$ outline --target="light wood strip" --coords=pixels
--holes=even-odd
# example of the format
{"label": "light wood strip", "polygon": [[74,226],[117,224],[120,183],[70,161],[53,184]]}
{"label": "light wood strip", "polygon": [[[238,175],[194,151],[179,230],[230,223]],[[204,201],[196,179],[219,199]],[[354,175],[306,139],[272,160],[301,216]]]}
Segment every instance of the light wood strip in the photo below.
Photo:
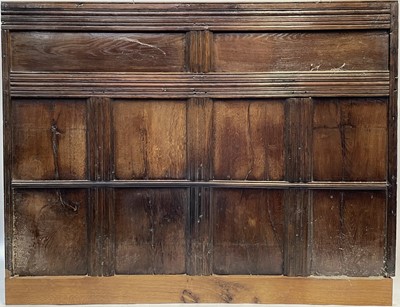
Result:
{"label": "light wood strip", "polygon": [[388,278],[345,278],[337,279],[295,278],[276,276],[206,276],[166,275],[162,276],[142,275],[135,276],[93,277],[15,277],[6,279],[6,304],[13,304],[117,304],[140,303],[251,303],[276,304],[324,304],[347,305],[392,305],[392,280]]}
{"label": "light wood strip", "polygon": [[250,188],[283,189],[294,188],[317,189],[357,190],[386,190],[387,186],[387,182],[327,182],[323,181],[303,183],[292,183],[285,181],[252,181],[230,180],[195,181],[183,180],[130,180],[100,181],[70,180],[15,180],[11,183],[13,188],[56,188],[101,187],[113,187],[117,188],[128,187],[197,187],[224,188]]}

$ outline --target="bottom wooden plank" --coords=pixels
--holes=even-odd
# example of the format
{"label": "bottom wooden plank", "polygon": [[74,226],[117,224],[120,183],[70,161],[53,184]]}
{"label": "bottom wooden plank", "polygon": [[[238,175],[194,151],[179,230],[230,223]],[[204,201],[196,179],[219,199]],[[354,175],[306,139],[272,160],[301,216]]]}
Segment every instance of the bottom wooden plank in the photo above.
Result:
{"label": "bottom wooden plank", "polygon": [[128,276],[98,277],[6,277],[6,304],[94,304],[161,303],[253,303],[276,304],[322,304],[345,305],[392,305],[392,280],[388,278],[341,278],[335,279],[310,277],[306,278],[275,276],[243,276],[239,275],[221,276],[154,275],[132,275]]}

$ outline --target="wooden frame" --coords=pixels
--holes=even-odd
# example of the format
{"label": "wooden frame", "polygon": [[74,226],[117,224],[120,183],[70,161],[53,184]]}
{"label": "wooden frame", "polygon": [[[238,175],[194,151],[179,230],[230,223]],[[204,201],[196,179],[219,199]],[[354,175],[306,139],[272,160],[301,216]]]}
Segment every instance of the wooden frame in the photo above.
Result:
{"label": "wooden frame", "polygon": [[[83,3],[2,3],[2,21],[5,194],[6,266],[9,273],[6,279],[6,304],[166,303],[183,302],[262,303],[372,305],[391,305],[392,289],[391,277],[395,273],[397,150],[397,93],[398,1],[355,1],[348,1],[215,4],[137,4]],[[195,196],[201,193],[209,196],[209,190],[215,188],[283,189],[285,202],[296,202],[296,208],[286,207],[286,226],[293,223],[294,229],[285,231],[284,262],[284,276],[225,276],[155,275],[115,276],[113,234],[114,188],[160,188],[177,187],[189,190],[191,203],[208,202]],[[199,175],[199,166],[207,163],[207,153],[211,145],[201,139],[210,129],[206,124],[211,118],[205,105],[211,104],[213,98],[287,98],[286,112],[291,118],[293,130],[306,126],[304,133],[295,136],[287,135],[293,153],[299,145],[310,142],[311,97],[384,97],[388,99],[388,144],[386,181],[312,181],[310,161],[311,149],[293,155],[285,167],[295,172],[287,173],[283,181],[251,180],[221,180],[212,178],[209,164]],[[244,72],[237,74],[226,72],[213,72],[211,58],[213,33],[229,32],[292,31],[312,31],[317,29],[331,31],[388,31],[389,70],[343,71],[339,67],[336,71]],[[185,60],[187,71],[162,73],[112,72],[76,72],[61,71],[33,72],[13,70],[11,59],[11,34],[19,31],[80,32],[83,26],[86,31],[99,31],[125,33],[132,31],[144,33],[161,32],[184,33],[187,53]],[[321,190],[356,191],[381,191],[386,193],[385,256],[385,278],[358,278],[330,279],[294,276],[310,276],[310,252],[307,248],[308,228],[296,233],[298,226],[309,222],[309,201],[313,191]],[[51,277],[17,277],[13,272],[13,191],[17,189],[72,189],[87,188],[90,200],[89,266],[88,277],[75,276]],[[193,159],[187,170],[187,178],[182,180],[116,180],[112,171],[113,156],[110,109],[112,99],[135,98],[158,99],[166,96],[173,99],[186,99],[193,109],[187,116],[203,120],[204,124],[191,128],[189,152]],[[12,99],[27,99],[32,97],[49,98],[79,98],[87,101],[88,118],[101,116],[101,120],[88,127],[91,135],[87,150],[90,157],[88,180],[36,180],[12,179],[13,148],[12,144],[13,122]],[[195,275],[210,275],[209,260],[197,264],[194,256],[188,256],[188,273]],[[195,215],[187,227],[201,239],[208,240],[207,225],[198,226],[195,221],[201,214],[193,207],[190,213]],[[198,253],[195,246],[191,246],[194,254]],[[293,252],[298,258],[289,257]]]}

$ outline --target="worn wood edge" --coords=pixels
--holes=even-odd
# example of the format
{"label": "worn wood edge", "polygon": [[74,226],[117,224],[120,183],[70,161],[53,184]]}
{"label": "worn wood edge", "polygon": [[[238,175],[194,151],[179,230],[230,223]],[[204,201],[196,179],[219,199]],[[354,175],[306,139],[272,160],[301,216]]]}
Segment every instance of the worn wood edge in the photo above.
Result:
{"label": "worn wood edge", "polygon": [[388,306],[392,305],[392,278],[332,278],[265,276],[215,276],[159,275],[121,275],[110,277],[80,277],[76,276],[66,277],[57,276],[53,277],[6,277],[5,285],[6,289],[6,304],[94,304],[161,303],[253,303],[276,304],[322,304],[351,305],[380,305]]}

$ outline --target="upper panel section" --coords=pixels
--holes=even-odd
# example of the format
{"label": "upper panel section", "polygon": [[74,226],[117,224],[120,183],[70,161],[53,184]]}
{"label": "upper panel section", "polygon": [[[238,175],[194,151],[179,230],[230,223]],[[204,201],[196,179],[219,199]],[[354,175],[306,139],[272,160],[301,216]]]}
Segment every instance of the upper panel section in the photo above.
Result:
{"label": "upper panel section", "polygon": [[383,1],[369,2],[360,1],[344,2],[334,1],[324,2],[317,1],[300,3],[261,3],[197,4],[188,3],[162,4],[68,3],[28,3],[6,2],[2,4],[2,11],[3,28],[9,29],[50,30],[80,30],[84,28],[88,31],[92,30],[153,31],[177,31],[198,30],[225,31],[237,30],[246,31],[256,31],[268,29],[282,30],[323,29],[390,29],[390,2]]}

